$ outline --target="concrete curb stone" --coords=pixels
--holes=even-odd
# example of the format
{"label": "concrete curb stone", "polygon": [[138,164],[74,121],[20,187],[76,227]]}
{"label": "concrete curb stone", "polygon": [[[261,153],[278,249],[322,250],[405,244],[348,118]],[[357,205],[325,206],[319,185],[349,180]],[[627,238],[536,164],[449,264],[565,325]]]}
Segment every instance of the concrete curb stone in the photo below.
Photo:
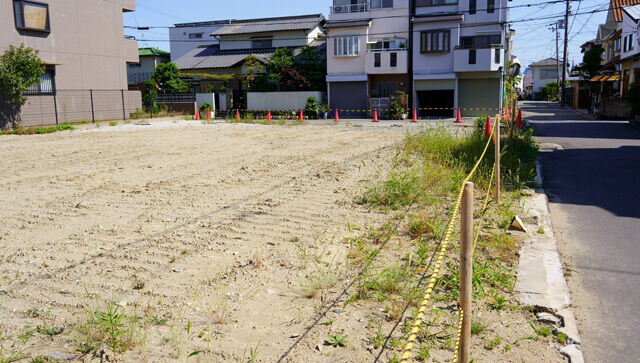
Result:
{"label": "concrete curb stone", "polygon": [[584,359],[579,344],[581,342],[574,315],[570,307],[571,302],[554,234],[547,196],[542,187],[543,183],[540,165],[538,163],[537,168],[536,184],[541,188],[531,192],[529,196],[525,198],[524,207],[526,212],[525,223],[533,224],[536,228],[530,228],[520,252],[520,259],[517,272],[518,281],[514,290],[519,294],[519,300],[522,305],[535,306],[538,310],[547,312],[562,319],[562,326],[556,329],[556,333],[562,333],[568,336],[567,344],[559,352],[569,358],[570,363],[583,363]]}

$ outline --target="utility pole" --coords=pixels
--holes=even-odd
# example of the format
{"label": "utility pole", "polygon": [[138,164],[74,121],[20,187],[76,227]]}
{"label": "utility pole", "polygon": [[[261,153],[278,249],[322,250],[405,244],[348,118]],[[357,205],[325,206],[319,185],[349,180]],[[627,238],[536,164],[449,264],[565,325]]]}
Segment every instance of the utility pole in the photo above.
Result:
{"label": "utility pole", "polygon": [[415,0],[409,0],[409,22],[408,27],[409,31],[408,48],[408,71],[409,81],[408,104],[410,109],[416,107],[414,103],[414,49],[414,36],[413,31],[414,29],[413,18],[415,15],[416,9],[416,5]]}
{"label": "utility pole", "polygon": [[554,24],[556,35],[556,57],[557,77],[557,84],[560,89],[560,74],[559,55],[559,34],[558,30],[560,21],[559,21]]}
{"label": "utility pole", "polygon": [[561,107],[566,106],[565,93],[564,89],[566,84],[566,75],[568,51],[568,37],[569,27],[568,25],[570,9],[570,0],[566,0],[566,6],[564,26],[565,33],[564,38],[564,50],[562,76],[562,87],[560,87],[561,95]]}

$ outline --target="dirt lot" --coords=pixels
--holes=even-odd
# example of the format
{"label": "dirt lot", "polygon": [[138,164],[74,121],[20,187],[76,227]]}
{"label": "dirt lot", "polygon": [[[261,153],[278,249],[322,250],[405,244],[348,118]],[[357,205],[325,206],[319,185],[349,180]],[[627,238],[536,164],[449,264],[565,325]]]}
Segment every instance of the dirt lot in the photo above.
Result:
{"label": "dirt lot", "polygon": [[[346,239],[392,217],[353,202],[365,180],[383,179],[404,133],[403,129],[336,126],[305,126],[287,127],[233,124],[204,125],[180,121],[180,125],[105,127],[40,136],[0,137],[1,173],[0,191],[0,329],[5,335],[1,341],[4,355],[22,351],[31,358],[44,354],[72,355],[83,361],[97,361],[96,355],[105,354],[113,361],[246,361],[256,354],[258,361],[373,361],[379,352],[371,346],[370,335],[382,328],[371,321],[382,312],[380,306],[363,303],[342,307],[350,293],[341,294],[355,276],[345,260],[350,247]],[[484,350],[480,340],[474,357],[480,361],[562,361],[552,343],[524,340],[521,347],[510,352]],[[511,341],[531,333],[523,313],[486,315],[490,330]],[[327,334],[348,333],[348,348],[334,348],[321,345]],[[124,332],[111,341],[121,342],[109,349],[108,326]],[[110,310],[117,312],[110,317],[93,314]],[[451,359],[452,353],[444,351],[441,359]],[[390,253],[384,258],[399,258],[400,253]],[[394,325],[387,321],[384,331]]]}

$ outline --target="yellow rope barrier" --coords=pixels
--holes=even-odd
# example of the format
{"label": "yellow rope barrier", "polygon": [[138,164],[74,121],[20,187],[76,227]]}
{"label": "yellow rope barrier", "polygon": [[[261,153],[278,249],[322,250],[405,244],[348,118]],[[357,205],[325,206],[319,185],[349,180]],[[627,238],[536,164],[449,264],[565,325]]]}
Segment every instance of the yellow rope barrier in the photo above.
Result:
{"label": "yellow rope barrier", "polygon": [[411,352],[413,348],[429,302],[439,274],[445,254],[451,239],[455,225],[457,215],[460,208],[464,191],[464,186],[472,177],[478,169],[488,150],[496,130],[492,128],[492,132],[481,156],[469,174],[462,183],[456,202],[454,206],[452,216],[445,235],[434,270],[428,284],[427,289],[415,320],[412,326],[411,332],[404,349],[400,362],[406,363],[411,356]]}
{"label": "yellow rope barrier", "polygon": [[459,346],[460,346],[460,341],[461,337],[463,320],[464,316],[464,311],[461,307],[459,310],[459,325],[458,330],[457,337],[454,349],[454,355],[452,361],[455,363],[457,362]]}

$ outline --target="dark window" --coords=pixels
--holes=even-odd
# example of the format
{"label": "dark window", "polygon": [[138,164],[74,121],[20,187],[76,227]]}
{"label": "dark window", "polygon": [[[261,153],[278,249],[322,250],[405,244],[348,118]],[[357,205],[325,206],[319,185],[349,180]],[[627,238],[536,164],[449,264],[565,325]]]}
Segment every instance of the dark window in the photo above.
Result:
{"label": "dark window", "polygon": [[477,6],[477,0],[469,0],[469,14],[471,15],[476,14]]}
{"label": "dark window", "polygon": [[374,53],[374,67],[381,67],[381,53]]}
{"label": "dark window", "polygon": [[469,64],[476,64],[477,49],[470,49],[469,52]]}
{"label": "dark window", "polygon": [[252,43],[252,48],[257,49],[268,48],[272,48],[272,39],[262,39],[258,40],[253,40]]}
{"label": "dark window", "polygon": [[34,95],[35,94],[51,94],[55,91],[54,80],[55,70],[49,67],[40,77],[40,84],[27,89],[26,93]]}
{"label": "dark window", "polygon": [[488,0],[487,5],[487,13],[494,13],[495,11],[495,0]]}
{"label": "dark window", "polygon": [[458,0],[417,0],[416,5],[416,6],[420,7],[427,6],[451,5],[453,5],[458,4]]}
{"label": "dark window", "polygon": [[[393,0],[373,0],[370,2],[371,6],[370,4],[371,9],[391,8],[393,8]],[[354,1],[352,1],[352,7],[358,4],[354,4]]]}
{"label": "dark window", "polygon": [[496,64],[500,64],[501,60],[501,49],[495,49],[495,60],[494,60]]}
{"label": "dark window", "polygon": [[446,30],[438,30],[436,31],[427,31],[421,32],[421,53],[428,53],[432,52],[441,53],[446,53],[450,51],[450,31]]}
{"label": "dark window", "polygon": [[189,39],[202,39],[203,37],[203,33],[190,33],[189,35]]}
{"label": "dark window", "polygon": [[501,41],[502,38],[501,35],[484,35],[486,36],[461,37],[460,47],[465,49],[482,48],[487,48],[499,46],[502,46]]}
{"label": "dark window", "polygon": [[390,66],[393,67],[397,67],[397,53],[393,52],[391,53],[390,54]]}
{"label": "dark window", "polygon": [[18,0],[14,0],[14,13],[16,25],[16,28],[20,29],[37,31],[50,32],[49,11],[48,5],[46,4],[28,1]]}

